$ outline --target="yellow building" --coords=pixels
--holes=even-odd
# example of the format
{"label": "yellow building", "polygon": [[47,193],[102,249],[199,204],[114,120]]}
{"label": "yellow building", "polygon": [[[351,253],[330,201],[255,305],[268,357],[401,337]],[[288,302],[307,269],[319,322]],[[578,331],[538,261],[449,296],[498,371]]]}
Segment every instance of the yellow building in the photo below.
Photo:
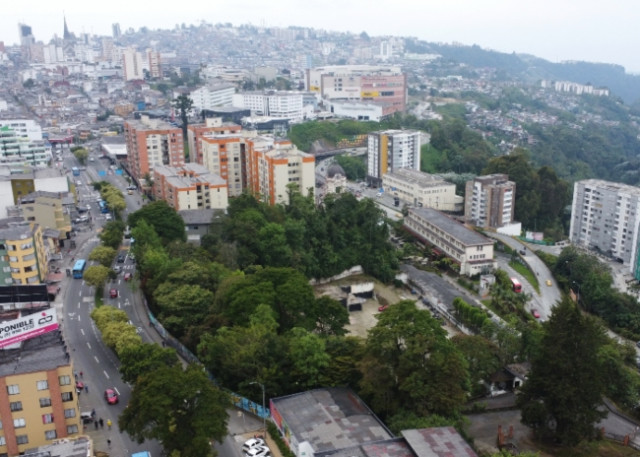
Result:
{"label": "yellow building", "polygon": [[0,285],[14,284],[19,285],[39,284],[44,282],[48,272],[47,252],[43,241],[42,228],[34,222],[24,221],[19,218],[0,219]]}
{"label": "yellow building", "polygon": [[82,431],[81,419],[72,366],[59,330],[57,330],[19,343],[19,347],[13,349],[4,347],[0,354],[0,421],[2,425],[0,431],[0,455],[14,456],[23,453],[27,449],[53,443],[56,439],[79,435]]}
{"label": "yellow building", "polygon": [[68,196],[68,193],[63,193],[43,191],[37,191],[20,198],[19,203],[22,217],[27,221],[34,222],[45,229],[52,229],[60,231],[60,238],[66,238],[66,233],[72,230],[71,222],[71,218],[67,207],[72,206],[74,202],[73,198]]}

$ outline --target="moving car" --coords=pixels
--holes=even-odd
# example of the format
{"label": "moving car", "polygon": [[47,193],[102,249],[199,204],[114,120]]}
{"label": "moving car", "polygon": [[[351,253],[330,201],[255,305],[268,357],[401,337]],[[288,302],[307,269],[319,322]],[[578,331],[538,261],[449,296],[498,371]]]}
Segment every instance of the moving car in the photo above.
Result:
{"label": "moving car", "polygon": [[124,278],[125,281],[130,281],[132,278],[132,274],[128,272],[129,273],[125,273]]}
{"label": "moving car", "polygon": [[531,312],[534,318],[538,319],[540,318],[540,314],[537,309],[532,309]]}
{"label": "moving car", "polygon": [[118,296],[118,290],[114,288],[113,288],[111,289],[110,290],[110,298],[117,298]]}
{"label": "moving car", "polygon": [[552,281],[549,279],[546,280],[546,285],[548,286],[552,286]]}
{"label": "moving car", "polygon": [[122,253],[118,255],[117,260],[118,263],[124,263],[126,258],[126,255]]}
{"label": "moving car", "polygon": [[118,398],[118,394],[112,389],[106,389],[104,393],[104,397],[108,404],[117,404],[119,400]]}

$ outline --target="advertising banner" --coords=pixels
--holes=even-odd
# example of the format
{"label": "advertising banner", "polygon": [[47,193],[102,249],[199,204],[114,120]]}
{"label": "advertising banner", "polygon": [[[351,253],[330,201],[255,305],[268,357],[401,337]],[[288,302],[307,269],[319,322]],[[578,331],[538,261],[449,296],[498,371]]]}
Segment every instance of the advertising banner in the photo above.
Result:
{"label": "advertising banner", "polygon": [[58,329],[58,323],[55,309],[51,308],[26,316],[10,321],[0,322],[0,349],[5,347]]}

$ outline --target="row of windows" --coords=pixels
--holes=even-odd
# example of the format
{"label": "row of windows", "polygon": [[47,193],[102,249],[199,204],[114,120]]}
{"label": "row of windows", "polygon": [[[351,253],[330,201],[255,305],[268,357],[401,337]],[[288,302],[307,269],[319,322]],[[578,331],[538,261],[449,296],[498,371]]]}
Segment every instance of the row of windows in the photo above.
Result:
{"label": "row of windows", "polygon": [[[16,442],[18,445],[27,444],[29,443],[28,435],[16,435]],[[45,440],[53,440],[57,438],[57,434],[56,430],[46,430],[45,433]],[[71,435],[78,433],[78,425],[71,425],[67,427],[67,434]],[[6,446],[6,440],[5,436],[0,436],[0,446]]]}
{"label": "row of windows", "polygon": [[[20,393],[20,386],[17,384],[7,385],[7,393],[10,395],[16,395]],[[49,390],[48,380],[41,380],[36,382],[37,390]],[[62,386],[71,384],[71,377],[67,375],[62,375],[64,376],[59,376],[59,385]]]}

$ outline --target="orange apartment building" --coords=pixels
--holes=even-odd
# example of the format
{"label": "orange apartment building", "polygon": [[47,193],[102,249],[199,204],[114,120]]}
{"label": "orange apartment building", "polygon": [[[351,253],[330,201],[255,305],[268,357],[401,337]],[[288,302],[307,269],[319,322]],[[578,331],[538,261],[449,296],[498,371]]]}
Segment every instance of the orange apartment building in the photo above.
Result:
{"label": "orange apartment building", "polygon": [[228,193],[226,181],[219,176],[212,173],[202,165],[190,163],[180,167],[157,166],[154,170],[153,192],[156,199],[164,200],[177,211],[203,209],[218,209],[225,210],[228,206]]}
{"label": "orange apartment building", "polygon": [[201,139],[208,135],[217,135],[240,134],[242,127],[233,123],[223,123],[221,118],[206,118],[204,124],[197,124],[189,125],[187,129],[187,139],[189,150],[189,162],[202,164],[202,152]]}
{"label": "orange apartment building", "polygon": [[185,164],[183,134],[181,129],[163,121],[143,116],[140,120],[129,120],[124,123],[125,140],[127,149],[127,162],[130,173],[137,182],[144,178],[147,173],[152,177],[155,166],[167,165],[173,167],[180,167]]}

